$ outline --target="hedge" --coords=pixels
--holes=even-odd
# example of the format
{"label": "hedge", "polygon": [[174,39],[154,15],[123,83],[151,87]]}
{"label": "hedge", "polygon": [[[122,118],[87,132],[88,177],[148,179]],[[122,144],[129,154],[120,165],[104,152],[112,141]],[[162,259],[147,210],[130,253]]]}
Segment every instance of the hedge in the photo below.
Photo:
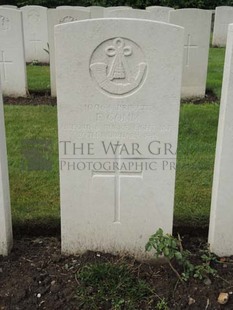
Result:
{"label": "hedge", "polygon": [[1,4],[9,4],[16,5],[19,7],[27,5],[38,5],[45,6],[51,8],[62,5],[72,5],[83,6],[98,5],[107,7],[108,6],[120,6],[125,5],[130,6],[134,8],[144,8],[147,6],[157,5],[173,7],[177,9],[180,8],[196,8],[209,9],[213,9],[217,6],[228,5],[233,7],[233,0],[174,0],[0,0]]}

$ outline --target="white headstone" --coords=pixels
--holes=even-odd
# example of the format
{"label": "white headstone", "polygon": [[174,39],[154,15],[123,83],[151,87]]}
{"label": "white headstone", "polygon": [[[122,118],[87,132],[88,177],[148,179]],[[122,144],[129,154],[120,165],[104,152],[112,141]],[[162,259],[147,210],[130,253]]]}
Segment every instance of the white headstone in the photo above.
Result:
{"label": "white headstone", "polygon": [[215,20],[214,25],[213,38],[212,42],[213,46],[217,46],[222,47],[226,46],[227,34],[228,29],[228,25],[233,22],[233,7],[225,6],[219,6],[221,7],[216,7],[215,12]]}
{"label": "white headstone", "polygon": [[2,85],[2,90],[4,95],[9,96],[25,96],[27,92],[27,88],[26,69],[24,48],[23,37],[22,14],[20,10],[0,8],[0,70]]}
{"label": "white headstone", "polygon": [[51,91],[51,95],[56,98],[56,93],[55,62],[54,39],[54,26],[60,24],[86,19],[90,19],[90,13],[83,10],[73,9],[48,9],[48,32],[49,38],[50,60],[50,77]]}
{"label": "white headstone", "polygon": [[104,9],[108,11],[109,10],[124,9],[132,9],[132,7],[126,6],[114,6],[110,7],[107,7]]}
{"label": "white headstone", "polygon": [[156,6],[148,6],[150,7],[146,7],[146,10],[150,12],[153,20],[165,22],[169,22],[169,12],[173,10],[175,10],[174,9],[170,7]]}
{"label": "white headstone", "polygon": [[55,8],[58,9],[73,9],[82,10],[88,12],[90,12],[90,8],[81,6],[59,6]]}
{"label": "white headstone", "polygon": [[123,19],[98,19],[73,23],[56,27],[56,57],[60,152],[60,158],[62,251],[66,253],[82,252],[88,249],[112,252],[126,252],[142,258],[145,252],[145,244],[149,236],[160,227],[167,233],[172,233],[175,174],[175,169],[180,97],[183,45],[183,28],[172,25],[143,20]]}
{"label": "white headstone", "polygon": [[1,5],[0,8],[6,8],[17,9],[17,6],[11,5]]}
{"label": "white headstone", "polygon": [[127,18],[142,19],[146,19],[151,20],[152,18],[150,12],[144,10],[134,9],[116,9],[118,10],[113,10],[105,11],[105,17],[108,18]]}
{"label": "white headstone", "polygon": [[233,244],[232,240],[233,230],[233,210],[232,206],[233,198],[233,167],[232,163],[233,153],[233,127],[232,123],[233,113],[233,107],[232,103],[233,93],[233,23],[229,27],[225,60],[221,102],[220,107],[220,114],[219,118],[217,142],[212,195],[211,210],[209,232],[209,242],[211,251],[220,256],[228,256],[233,255]]}
{"label": "white headstone", "polygon": [[185,31],[184,48],[183,70],[182,87],[182,98],[203,97],[205,96],[207,74],[208,60],[209,48],[211,25],[211,12],[207,10],[195,9],[182,9],[178,10],[170,11],[170,23],[178,25],[184,27]]}
{"label": "white headstone", "polygon": [[24,40],[25,48],[26,62],[30,62],[37,61],[44,63],[49,63],[48,33],[47,16],[47,8],[40,6],[25,6],[21,8],[23,15]]}
{"label": "white headstone", "polygon": [[5,128],[4,115],[2,98],[1,89],[1,84],[0,86],[0,255],[8,255],[11,249],[13,243],[12,228],[11,214],[10,205],[10,199],[9,186],[8,171],[7,154],[6,147]]}
{"label": "white headstone", "polygon": [[88,7],[90,10],[91,17],[92,19],[97,18],[103,18],[104,16],[104,7],[98,6],[92,6]]}

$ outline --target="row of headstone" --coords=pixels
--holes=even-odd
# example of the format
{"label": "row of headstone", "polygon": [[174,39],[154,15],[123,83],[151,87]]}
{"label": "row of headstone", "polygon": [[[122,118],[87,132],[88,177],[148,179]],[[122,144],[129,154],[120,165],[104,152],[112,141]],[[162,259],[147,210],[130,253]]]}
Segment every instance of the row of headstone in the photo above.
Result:
{"label": "row of headstone", "polygon": [[[56,50],[56,70],[58,97],[58,112],[61,206],[62,249],[64,253],[80,253],[88,250],[107,251],[113,253],[129,253],[141,259],[145,256],[144,247],[149,236],[161,227],[165,233],[172,233],[175,179],[175,171],[179,116],[184,28],[175,25],[144,20],[122,19],[97,19],[55,26]],[[233,198],[232,183],[233,168],[232,164],[233,150],[232,127],[233,108],[231,103],[233,94],[233,23],[229,29],[220,112],[210,223],[209,238],[211,250],[218,255],[232,255],[233,210],[232,205]],[[12,245],[12,233],[4,122],[2,100],[0,101],[0,255],[7,255]]]}
{"label": "row of headstone", "polygon": [[[26,56],[27,61],[37,60],[41,62],[48,62],[50,53],[50,69],[51,91],[52,96],[56,96],[56,92],[54,42],[54,26],[63,23],[91,18],[90,8],[69,8],[64,7],[56,9],[48,9],[37,6],[27,6],[22,8],[24,24],[24,37],[22,34],[22,23],[20,10],[5,9],[1,9],[1,22],[0,27],[1,35],[4,39],[0,42],[1,52],[0,59],[4,95],[25,96],[27,91],[26,80],[26,73],[24,57],[24,50],[22,40],[23,36]],[[184,57],[183,70],[182,98],[199,97],[204,97],[205,93],[207,72],[209,46],[211,17],[211,12],[206,10],[190,9],[174,10],[170,8],[158,7],[151,7],[146,10],[136,10],[129,8],[110,8],[106,9],[104,15],[109,18],[132,18],[153,20],[155,18],[185,27]],[[10,43],[13,35],[12,41],[15,46],[17,42],[17,49],[10,48],[16,59],[14,63],[9,48],[4,44]],[[14,25],[16,33],[14,31],[10,24]],[[12,81],[6,77],[12,75]],[[17,41],[13,36],[17,34]]]}
{"label": "row of headstone", "polygon": [[[31,45],[33,45],[32,49],[35,49],[34,45],[40,45],[40,41],[43,42],[46,35],[46,29],[44,33],[44,29],[47,23],[47,19],[43,16],[48,8],[37,6],[29,6],[20,8],[22,10],[26,10],[25,14],[30,14],[24,17],[25,21],[25,31],[28,35],[28,31],[31,32],[31,41]],[[233,7],[227,6],[223,6],[215,8],[215,19],[213,36],[212,45],[217,46],[223,47],[226,45],[227,29],[229,24],[233,22]],[[130,13],[136,18],[142,18],[149,19],[149,15],[152,20],[167,22],[169,21],[169,12],[174,9],[168,7],[152,6],[145,9],[151,14],[146,14],[144,10],[132,10],[136,13]],[[60,6],[56,9],[71,9],[84,10],[90,12],[90,18],[94,18],[113,17],[108,13],[112,11],[120,10],[133,9],[125,6],[114,7],[110,7],[106,8],[97,6],[87,7],[73,6]],[[39,37],[39,41],[34,41],[34,34],[33,29],[28,28],[28,21],[30,25],[33,20],[37,24],[33,27],[39,27],[39,23],[43,25],[41,29],[43,29],[42,40]],[[30,52],[26,52],[26,57],[27,61],[31,61]],[[2,5],[0,7],[11,8],[17,8],[16,6],[8,5]],[[48,55],[43,55],[42,61],[48,61]],[[118,12],[116,17],[121,17],[122,12]],[[45,48],[47,49],[47,42],[46,40]],[[26,45],[26,51],[28,46],[28,42]],[[25,39],[27,41],[27,34]],[[36,56],[36,52],[34,55]],[[37,60],[41,61],[40,59]]]}
{"label": "row of headstone", "polygon": [[[138,10],[127,8],[120,8],[114,9],[110,8],[106,10],[104,16],[107,18],[132,18],[153,20],[157,17],[160,21],[164,21],[179,25],[185,28],[184,58],[183,71],[182,98],[199,97],[204,97],[205,93],[207,73],[209,48],[211,25],[211,12],[206,10],[192,9],[174,10],[170,8],[161,8],[152,7],[147,10]],[[54,51],[54,38],[53,34],[54,30],[54,25],[71,21],[89,19],[90,17],[90,13],[84,10],[62,8],[62,10],[53,9],[48,11],[48,24],[50,56],[50,69],[51,91],[52,96],[56,96],[55,66],[54,65],[55,60]]]}

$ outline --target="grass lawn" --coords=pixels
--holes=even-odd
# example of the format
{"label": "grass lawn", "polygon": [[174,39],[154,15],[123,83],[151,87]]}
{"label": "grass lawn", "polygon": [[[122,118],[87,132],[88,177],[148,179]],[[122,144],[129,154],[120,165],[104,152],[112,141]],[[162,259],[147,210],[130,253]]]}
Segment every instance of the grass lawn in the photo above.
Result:
{"label": "grass lawn", "polygon": [[[53,226],[59,224],[59,178],[57,136],[57,111],[56,107],[46,106],[5,106],[5,111],[11,190],[11,198],[13,213],[13,221],[16,226],[29,225]],[[192,225],[196,227],[208,224],[213,167],[219,106],[214,104],[207,104],[205,105],[181,105],[181,111],[178,156],[177,176],[175,206],[175,224],[179,224],[183,226],[188,226]],[[40,153],[36,153],[27,149],[27,145],[33,139],[38,140],[42,139],[48,141],[47,159],[52,162],[52,168],[44,171],[33,171],[33,169],[37,169],[40,158]],[[26,164],[31,162],[31,168]]]}
{"label": "grass lawn", "polygon": [[[13,221],[15,225],[30,224],[42,224],[43,227],[49,225],[49,226],[59,224],[59,185],[58,162],[57,137],[57,114],[56,107],[46,106],[5,106],[5,113],[9,168],[11,191],[11,199],[13,215]],[[49,159],[52,163],[51,170],[38,170],[38,165],[40,165],[40,153],[35,153],[30,148],[31,140],[48,140],[48,152],[42,152],[47,154]],[[39,151],[42,149],[38,147]],[[27,165],[28,161],[30,166]]]}
{"label": "grass lawn", "polygon": [[212,91],[219,99],[221,95],[222,80],[223,74],[223,70],[225,54],[225,48],[210,48],[209,55],[208,71],[207,80],[207,89]]}
{"label": "grass lawn", "polygon": [[205,105],[182,105],[181,108],[179,134],[179,138],[177,164],[176,194],[175,195],[175,224],[183,226],[208,226],[208,222],[210,207],[211,192],[213,171],[215,150],[216,141],[219,106],[216,104],[207,104]]}
{"label": "grass lawn", "polygon": [[49,93],[50,91],[50,75],[49,66],[40,66],[29,64],[31,65],[27,65],[27,66],[28,88],[30,93],[34,92],[39,93]]}

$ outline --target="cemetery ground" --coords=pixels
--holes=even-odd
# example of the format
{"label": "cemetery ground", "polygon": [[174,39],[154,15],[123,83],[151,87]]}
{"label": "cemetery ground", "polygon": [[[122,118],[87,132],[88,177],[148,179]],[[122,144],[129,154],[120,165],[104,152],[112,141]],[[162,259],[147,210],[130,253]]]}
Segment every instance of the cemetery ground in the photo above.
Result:
{"label": "cemetery ground", "polygon": [[[207,253],[212,267],[218,273],[199,279],[190,278],[187,282],[182,283],[168,264],[139,262],[129,257],[121,257],[108,254],[89,252],[79,256],[64,256],[60,254],[59,181],[57,131],[57,111],[55,100],[49,97],[49,71],[47,66],[27,65],[30,97],[15,99],[5,98],[5,114],[13,219],[15,242],[13,252],[6,258],[0,258],[0,309],[149,309],[233,309],[233,296],[223,307],[216,301],[220,292],[233,292],[233,258],[222,259],[209,257],[206,245],[209,217],[211,192],[220,97],[225,49],[210,48],[208,79],[207,83],[208,97],[200,101],[182,103],[180,116],[176,190],[175,198],[174,235],[180,234],[183,248],[192,251],[191,261],[195,265],[201,265],[203,250]],[[181,274],[183,268],[174,262],[175,269]]]}

